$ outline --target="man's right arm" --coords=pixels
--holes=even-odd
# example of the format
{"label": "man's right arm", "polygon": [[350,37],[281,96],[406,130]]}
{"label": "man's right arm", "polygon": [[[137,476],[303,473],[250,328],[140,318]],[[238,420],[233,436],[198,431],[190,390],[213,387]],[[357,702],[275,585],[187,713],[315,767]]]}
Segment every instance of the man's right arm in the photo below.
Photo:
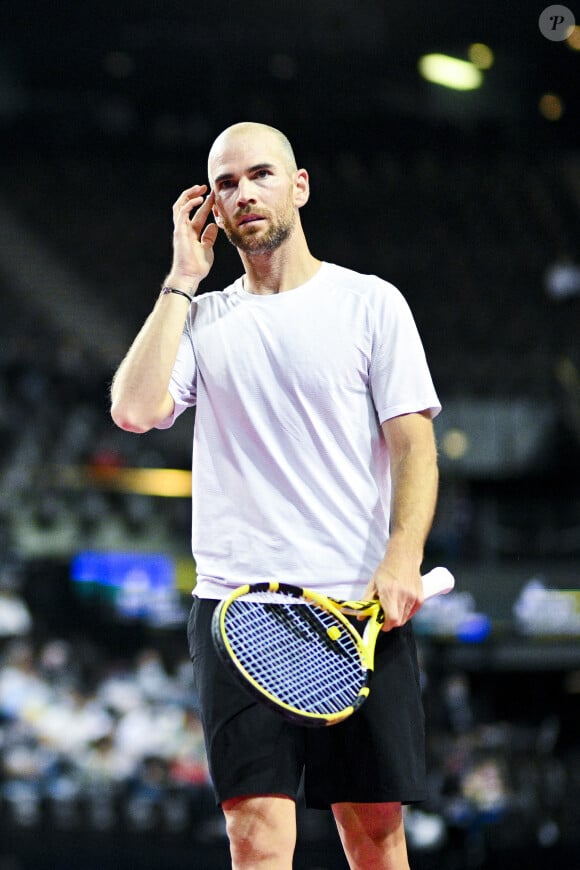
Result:
{"label": "man's right arm", "polygon": [[168,388],[189,305],[187,299],[176,294],[168,294],[159,297],[152,312],[147,319],[115,374],[111,389],[111,415],[115,423],[121,428],[131,432],[144,433],[169,416],[173,410],[173,401]]}
{"label": "man's right arm", "polygon": [[[174,403],[168,388],[189,307],[188,299],[180,293],[193,296],[202,280],[209,272],[213,263],[213,246],[218,233],[217,224],[211,223],[205,226],[213,204],[213,193],[202,199],[207,187],[196,185],[182,193],[174,205],[173,265],[164,285],[181,292],[161,294],[153,309],[114,376],[111,391],[111,416],[119,427],[128,431],[144,433],[172,414]],[[190,215],[194,208],[198,208],[192,219]]]}

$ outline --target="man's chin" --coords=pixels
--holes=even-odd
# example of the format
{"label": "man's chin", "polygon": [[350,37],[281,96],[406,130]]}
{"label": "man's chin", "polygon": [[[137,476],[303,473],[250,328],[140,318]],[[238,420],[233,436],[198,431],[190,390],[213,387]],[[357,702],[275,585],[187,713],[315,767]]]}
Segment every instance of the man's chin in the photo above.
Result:
{"label": "man's chin", "polygon": [[282,237],[277,235],[274,236],[255,233],[250,236],[245,236],[241,237],[236,235],[229,237],[230,243],[240,251],[248,255],[258,255],[265,254],[277,249],[285,240],[286,236]]}
{"label": "man's chin", "polygon": [[[243,251],[252,251],[256,246],[260,247],[264,242],[263,233],[262,234],[257,226],[255,229],[249,230],[242,233],[237,230],[226,233],[229,242],[235,247]],[[260,234],[263,237],[260,239]]]}
{"label": "man's chin", "polygon": [[254,239],[243,239],[239,245],[237,246],[239,250],[248,255],[259,255],[267,253],[276,249],[282,242],[274,242],[268,239],[252,238]]}
{"label": "man's chin", "polygon": [[262,226],[262,221],[247,224],[244,231],[232,230],[226,233],[228,240],[239,251],[248,255],[259,255],[268,253],[277,249],[290,235],[292,228],[292,224],[283,224],[275,226],[269,225]]}

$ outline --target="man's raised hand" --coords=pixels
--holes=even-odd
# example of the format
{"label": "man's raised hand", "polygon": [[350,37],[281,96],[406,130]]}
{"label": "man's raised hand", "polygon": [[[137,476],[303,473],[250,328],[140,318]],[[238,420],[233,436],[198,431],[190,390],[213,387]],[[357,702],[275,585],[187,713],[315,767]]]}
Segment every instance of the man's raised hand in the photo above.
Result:
{"label": "man's raised hand", "polygon": [[214,262],[214,254],[213,247],[219,231],[215,223],[206,224],[214,202],[214,195],[211,191],[206,197],[207,185],[195,185],[181,193],[173,206],[174,233],[173,238],[173,264],[166,282],[169,286],[176,286],[182,289],[196,290],[199,283],[207,276]]}

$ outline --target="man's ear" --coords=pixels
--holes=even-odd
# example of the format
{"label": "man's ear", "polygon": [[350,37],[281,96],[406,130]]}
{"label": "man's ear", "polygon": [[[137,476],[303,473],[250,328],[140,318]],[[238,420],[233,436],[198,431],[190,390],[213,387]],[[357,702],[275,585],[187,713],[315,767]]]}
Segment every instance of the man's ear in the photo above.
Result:
{"label": "man's ear", "polygon": [[295,174],[295,198],[294,196],[295,205],[299,208],[306,204],[309,198],[310,190],[308,172],[304,169],[298,169]]}

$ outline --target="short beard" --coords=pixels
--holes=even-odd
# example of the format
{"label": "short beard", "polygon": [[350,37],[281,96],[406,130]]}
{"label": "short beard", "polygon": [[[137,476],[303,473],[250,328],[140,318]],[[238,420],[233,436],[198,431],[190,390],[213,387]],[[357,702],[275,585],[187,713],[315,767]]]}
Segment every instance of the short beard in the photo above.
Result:
{"label": "short beard", "polygon": [[224,230],[229,242],[240,251],[249,255],[258,255],[270,253],[280,247],[285,240],[290,236],[295,224],[295,216],[293,211],[290,216],[279,219],[278,222],[272,225],[265,235],[261,236],[243,235],[233,228],[228,228],[224,226]]}

